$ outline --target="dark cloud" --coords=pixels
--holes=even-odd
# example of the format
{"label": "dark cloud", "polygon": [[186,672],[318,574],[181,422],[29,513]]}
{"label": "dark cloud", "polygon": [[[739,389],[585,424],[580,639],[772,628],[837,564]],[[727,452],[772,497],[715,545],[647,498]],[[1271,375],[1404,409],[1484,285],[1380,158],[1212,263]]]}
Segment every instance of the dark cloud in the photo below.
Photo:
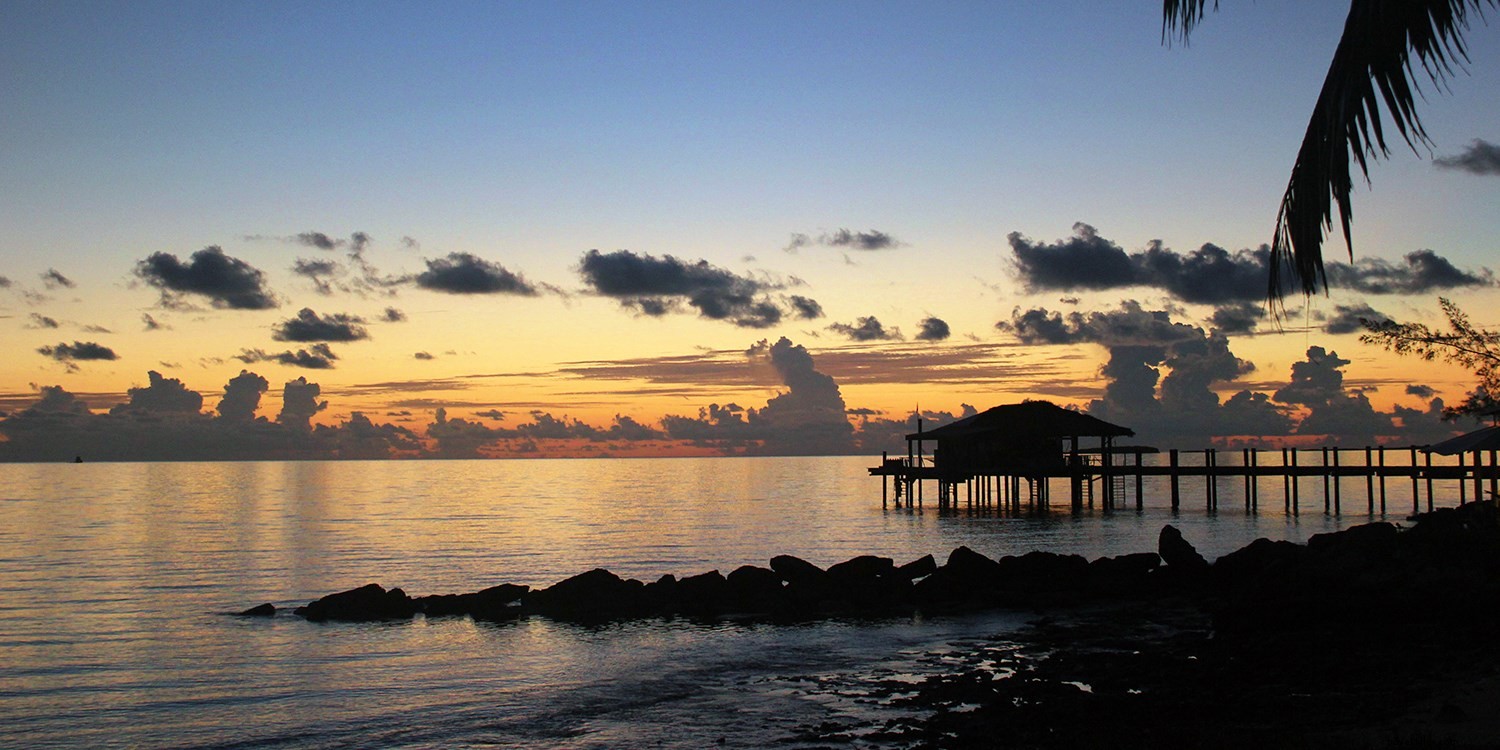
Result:
{"label": "dark cloud", "polygon": [[483,417],[498,421],[503,421],[506,417],[506,413],[497,409],[491,409],[486,411],[476,412],[475,416]]}
{"label": "dark cloud", "polygon": [[314,284],[314,288],[319,294],[330,295],[334,293],[334,280],[342,274],[342,268],[335,261],[319,259],[296,259],[291,269],[294,274],[307,278]]}
{"label": "dark cloud", "polygon": [[538,289],[523,278],[500,265],[466,253],[450,253],[446,258],[426,259],[427,270],[413,277],[419,287],[434,291],[455,294],[512,294],[526,296],[535,296],[539,294]]}
{"label": "dark cloud", "polygon": [[59,272],[55,269],[49,268],[47,271],[41,274],[41,278],[46,288],[53,290],[61,288],[67,288],[71,289],[76,287],[76,283],[71,280]]}
{"label": "dark cloud", "polygon": [[224,387],[224,393],[217,407],[217,411],[222,419],[238,422],[248,422],[254,419],[262,395],[269,390],[269,383],[263,376],[242,369],[240,374],[229,380]]}
{"label": "dark cloud", "polygon": [[825,315],[821,306],[816,300],[800,295],[792,295],[787,299],[791,309],[797,318],[807,320],[819,319]]}
{"label": "dark cloud", "polygon": [[180,379],[168,378],[153,370],[148,372],[148,385],[144,387],[134,387],[127,390],[128,402],[112,408],[111,413],[130,411],[146,413],[179,413],[196,414],[202,409],[203,399],[201,394],[186,387]]}
{"label": "dark cloud", "polygon": [[325,233],[310,231],[299,233],[290,239],[295,242],[306,246],[324,250],[332,250],[337,248],[342,242],[334,239]]}
{"label": "dark cloud", "polygon": [[407,315],[402,311],[394,307],[386,307],[382,313],[381,320],[385,322],[403,322],[407,320]]}
{"label": "dark cloud", "polygon": [[1363,303],[1355,305],[1336,305],[1333,314],[1326,317],[1323,327],[1325,333],[1337,335],[1357,332],[1363,330],[1362,320],[1369,320],[1375,322],[1387,320],[1388,316]]}
{"label": "dark cloud", "polygon": [[75,361],[102,360],[109,361],[118,360],[119,356],[110,348],[94,342],[85,342],[75,341],[71,344],[61,343],[54,346],[43,346],[36,350],[43,355],[64,363]]}
{"label": "dark cloud", "polygon": [[295,317],[282,322],[273,329],[273,338],[278,341],[303,342],[348,342],[369,339],[368,331],[364,326],[365,320],[357,316],[340,313],[324,316],[320,316],[310,308],[302,308]]}
{"label": "dark cloud", "polygon": [[283,391],[283,406],[276,419],[277,422],[294,429],[305,430],[309,429],[311,418],[328,407],[328,401],[317,401],[322,391],[318,384],[308,382],[304,376],[285,383]]}
{"label": "dark cloud", "polygon": [[29,313],[29,319],[28,328],[37,329],[56,329],[60,327],[60,323],[53,318],[36,313]]}
{"label": "dark cloud", "polygon": [[875,316],[859,317],[853,325],[840,323],[829,324],[828,329],[845,336],[854,341],[900,340],[902,336],[898,328],[886,329]]}
{"label": "dark cloud", "polygon": [[1334,263],[1327,266],[1328,284],[1370,294],[1418,294],[1457,288],[1491,286],[1494,282],[1493,275],[1487,268],[1475,273],[1460,270],[1431,250],[1412,251],[1403,257],[1404,265],[1397,265],[1378,258],[1363,258],[1353,264]]}
{"label": "dark cloud", "polygon": [[216,245],[193,253],[188,263],[180,262],[175,255],[158,252],[139,262],[134,272],[138,277],[161,292],[163,304],[170,307],[179,306],[178,294],[194,294],[209,298],[215,307],[251,310],[271,309],[278,306],[276,299],[265,286],[264,274],[245,262],[227,255]]}
{"label": "dark cloud", "polygon": [[413,359],[428,361],[434,360],[436,357],[428,352],[420,351],[413,354]]}
{"label": "dark cloud", "polygon": [[306,349],[289,350],[277,353],[268,353],[259,349],[245,349],[233,358],[249,364],[261,362],[273,362],[288,366],[310,369],[333,369],[334,363],[338,358],[326,343],[317,343]]}
{"label": "dark cloud", "polygon": [[[1151,241],[1143,251],[1127,252],[1117,244],[1100,236],[1092,226],[1076,223],[1073,236],[1050,244],[1034,242],[1015,232],[1008,236],[1019,276],[1029,291],[1103,290],[1142,287],[1161,289],[1184,302],[1228,307],[1234,304],[1260,302],[1266,298],[1271,266],[1268,246],[1231,252],[1210,243],[1186,254],[1167,248],[1159,241]],[[1332,262],[1325,266],[1330,285],[1370,294],[1417,294],[1462,287],[1488,286],[1495,282],[1490,271],[1469,272],[1461,270],[1429,249],[1408,253],[1401,265],[1375,258],[1364,258],[1352,264]]]}
{"label": "dark cloud", "polygon": [[1215,309],[1210,318],[1210,323],[1213,328],[1227,335],[1244,334],[1252,333],[1266,314],[1265,308],[1259,304],[1244,302],[1219,307]]}
{"label": "dark cloud", "polygon": [[7,288],[11,287],[13,282],[7,277],[3,276],[0,276],[0,288]]}
{"label": "dark cloud", "polygon": [[921,341],[942,341],[948,339],[951,335],[950,326],[944,321],[935,317],[927,317],[918,324],[920,329],[915,338]]}
{"label": "dark cloud", "polygon": [[1476,138],[1464,152],[1450,157],[1439,157],[1433,161],[1438,168],[1462,170],[1476,175],[1500,175],[1500,146]]}
{"label": "dark cloud", "polygon": [[785,249],[789,252],[793,252],[804,247],[821,246],[864,251],[875,251],[902,247],[902,243],[888,233],[876,230],[856,231],[845,228],[841,228],[830,232],[824,232],[815,236],[802,233],[794,233]]}
{"label": "dark cloud", "polygon": [[88,324],[81,327],[83,331],[90,333],[99,334],[111,334],[113,331],[103,326],[92,324]]}
{"label": "dark cloud", "polygon": [[170,326],[160,322],[148,313],[142,313],[142,321],[145,331],[170,330]]}
{"label": "dark cloud", "polygon": [[607,253],[590,250],[581,259],[579,271],[585,282],[594,293],[615,299],[623,306],[655,318],[677,310],[684,303],[697,310],[702,318],[727,321],[744,328],[764,328],[778,323],[784,315],[782,309],[764,294],[769,290],[780,289],[781,285],[738,275],[702,260],[690,263],[668,255],[659,258],[626,250]]}
{"label": "dark cloud", "polygon": [[1013,310],[1011,320],[997,323],[996,328],[1015,334],[1023,344],[1050,344],[1095,343],[1107,346],[1159,346],[1200,338],[1203,330],[1195,326],[1172,321],[1169,310],[1147,311],[1136,300],[1125,300],[1117,310],[1105,312],[1072,312],[1065,314],[1036,308],[1022,312],[1019,307]]}
{"label": "dark cloud", "polygon": [[1414,385],[1407,385],[1404,392],[1408,395],[1410,395],[1425,399],[1429,399],[1436,395],[1436,390],[1426,385]]}

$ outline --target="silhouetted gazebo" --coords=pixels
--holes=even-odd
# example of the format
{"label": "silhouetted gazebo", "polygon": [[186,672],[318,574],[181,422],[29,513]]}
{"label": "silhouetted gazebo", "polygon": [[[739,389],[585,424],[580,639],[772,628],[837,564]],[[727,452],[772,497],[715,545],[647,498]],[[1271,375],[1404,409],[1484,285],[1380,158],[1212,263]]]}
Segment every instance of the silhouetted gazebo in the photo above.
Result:
{"label": "silhouetted gazebo", "polygon": [[[1021,403],[998,406],[943,426],[906,435],[909,457],[922,457],[925,443],[936,443],[931,462],[941,473],[957,475],[994,474],[1028,476],[1060,469],[1077,460],[1078,454],[1098,452],[1107,461],[1115,438],[1134,436],[1133,430],[1045,401],[1026,401]],[[1099,440],[1096,451],[1091,451],[1080,442],[1085,437]]]}

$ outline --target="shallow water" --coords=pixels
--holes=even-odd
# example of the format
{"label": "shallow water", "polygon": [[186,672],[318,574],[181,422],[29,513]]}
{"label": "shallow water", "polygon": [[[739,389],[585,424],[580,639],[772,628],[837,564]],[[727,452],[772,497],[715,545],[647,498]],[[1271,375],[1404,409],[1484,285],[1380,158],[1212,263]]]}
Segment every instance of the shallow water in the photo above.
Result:
{"label": "shallow water", "polygon": [[265,600],[284,607],[373,581],[419,594],[470,591],[505,582],[542,586],[596,566],[643,580],[758,564],[785,552],[824,566],[866,552],[908,560],[965,545],[992,556],[1044,549],[1094,557],[1152,550],[1161,525],[1172,522],[1211,559],[1261,536],[1295,540],[1372,519],[1360,501],[1358,513],[1282,512],[1279,497],[1251,516],[1226,491],[1215,514],[1189,499],[1175,515],[1155,486],[1148,487],[1145,510],[1070,512],[1062,499],[1050,513],[969,515],[881,506],[879,481],[864,474],[870,459],[856,457],[525,461],[0,465],[0,746],[321,747],[391,746],[672,747],[755,747],[794,736],[799,726],[876,709],[858,699],[860,680],[941,669],[943,650],[977,636],[1000,635],[1024,621],[1013,613],[922,621],[832,622],[796,626],[646,621],[587,629],[537,618],[497,625],[452,619],[369,625],[315,625],[284,614],[266,622],[225,616]]}

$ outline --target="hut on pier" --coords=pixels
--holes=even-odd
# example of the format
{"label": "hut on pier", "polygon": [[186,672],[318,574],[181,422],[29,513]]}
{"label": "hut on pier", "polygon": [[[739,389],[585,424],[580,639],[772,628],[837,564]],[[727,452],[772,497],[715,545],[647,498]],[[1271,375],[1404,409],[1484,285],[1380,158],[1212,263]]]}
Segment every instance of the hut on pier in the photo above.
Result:
{"label": "hut on pier", "polygon": [[[1068,476],[1074,478],[1073,501],[1079,502],[1096,472],[1088,467],[1096,457],[1107,474],[1116,438],[1134,436],[1133,430],[1044,401],[1027,401],[996,407],[936,428],[905,435],[908,448],[906,460],[887,460],[870,473],[893,477],[906,486],[907,494],[924,479],[937,480],[940,502],[953,501],[955,488],[979,481],[988,495],[988,486],[1003,479],[1002,495],[1013,497],[1019,493],[1019,480],[1027,479],[1033,498],[1045,500],[1046,478]],[[1085,440],[1098,440],[1095,445],[1086,445]],[[927,445],[933,446],[929,457]]]}

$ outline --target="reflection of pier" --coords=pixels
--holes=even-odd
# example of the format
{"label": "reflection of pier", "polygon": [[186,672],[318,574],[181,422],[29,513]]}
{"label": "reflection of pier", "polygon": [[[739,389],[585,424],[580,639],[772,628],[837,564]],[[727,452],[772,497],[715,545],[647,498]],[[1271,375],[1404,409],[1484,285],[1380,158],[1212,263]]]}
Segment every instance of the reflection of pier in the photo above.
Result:
{"label": "reflection of pier", "polygon": [[[1053,484],[1066,482],[1071,508],[1144,506],[1145,480],[1165,481],[1173,510],[1180,508],[1184,494],[1200,491],[1207,509],[1218,509],[1220,491],[1238,484],[1245,511],[1258,510],[1263,495],[1278,496],[1287,513],[1299,512],[1303,503],[1321,499],[1325,512],[1340,512],[1345,501],[1363,504],[1369,513],[1386,512],[1392,482],[1409,483],[1412,512],[1433,508],[1435,488],[1456,495],[1459,504],[1500,491],[1500,429],[1490,428],[1429,447],[1300,448],[1169,451],[1161,455],[1152,447],[1114,445],[1115,438],[1134,435],[1131,430],[1042,401],[1001,406],[932,430],[907,434],[907,457],[884,457],[880,466],[869,468],[870,475],[882,477],[882,503],[918,507],[924,503],[927,483],[935,484],[935,501],[940,509],[1047,509]],[[1308,486],[1308,478],[1321,479],[1321,488]],[[1080,445],[1089,438],[1097,440],[1097,448]],[[927,443],[937,444],[930,457],[924,450]]]}

